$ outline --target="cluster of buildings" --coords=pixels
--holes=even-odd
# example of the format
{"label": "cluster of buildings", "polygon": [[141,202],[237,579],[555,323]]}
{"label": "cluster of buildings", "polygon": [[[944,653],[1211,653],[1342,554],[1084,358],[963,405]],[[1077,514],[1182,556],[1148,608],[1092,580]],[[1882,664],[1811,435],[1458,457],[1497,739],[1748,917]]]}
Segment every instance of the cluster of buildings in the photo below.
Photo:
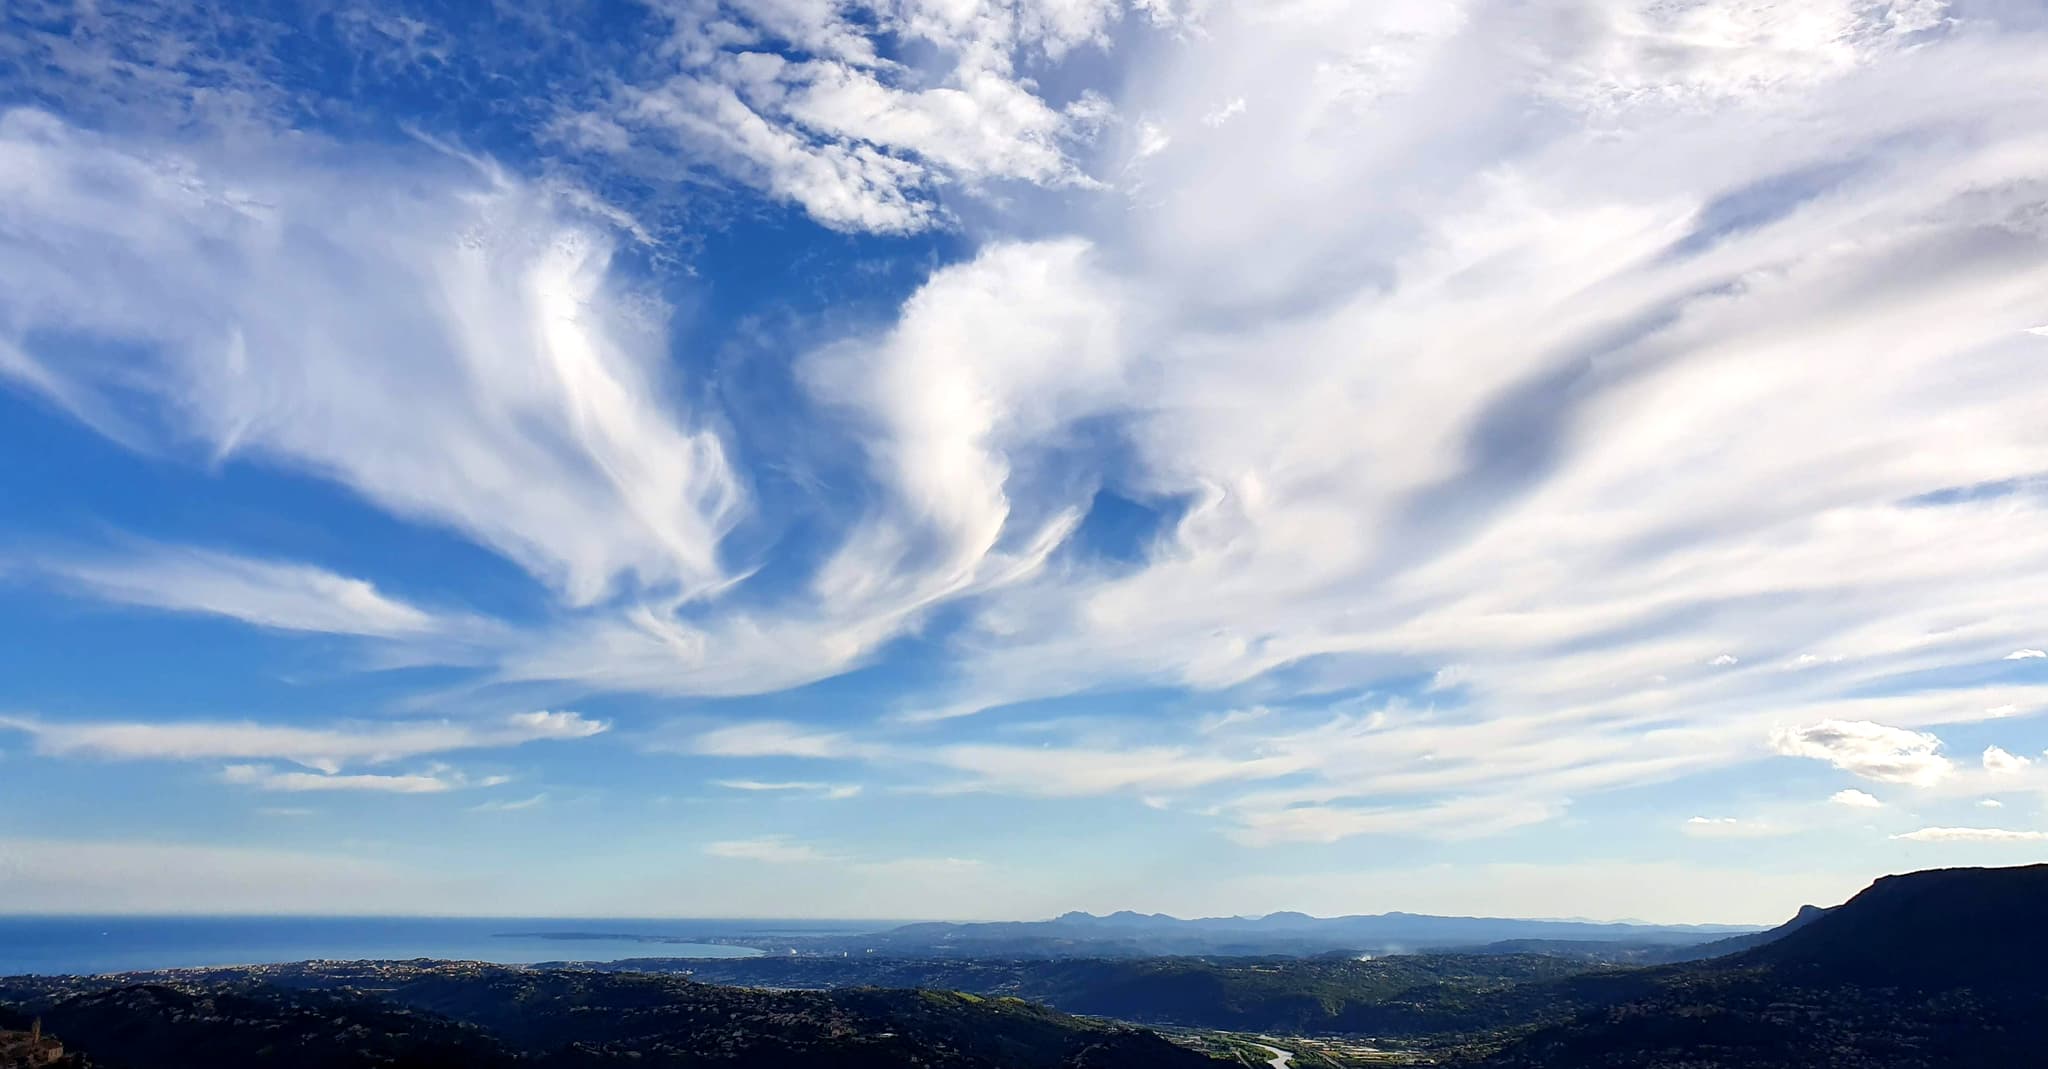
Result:
{"label": "cluster of buildings", "polygon": [[63,1046],[59,1040],[42,1035],[40,1020],[36,1020],[29,1031],[12,1031],[0,1030],[0,1069],[40,1069],[65,1063]]}

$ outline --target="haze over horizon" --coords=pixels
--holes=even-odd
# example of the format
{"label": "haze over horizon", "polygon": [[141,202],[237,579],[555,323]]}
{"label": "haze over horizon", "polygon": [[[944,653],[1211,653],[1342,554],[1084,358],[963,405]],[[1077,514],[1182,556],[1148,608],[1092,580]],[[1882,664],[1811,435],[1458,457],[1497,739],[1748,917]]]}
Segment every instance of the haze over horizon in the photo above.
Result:
{"label": "haze over horizon", "polygon": [[0,17],[0,912],[1021,919],[1131,908],[1183,916],[1409,913],[1772,925],[1893,872],[2048,860],[2048,410],[2048,8],[2028,0],[1128,0],[670,0],[472,5],[421,0],[21,1]]}

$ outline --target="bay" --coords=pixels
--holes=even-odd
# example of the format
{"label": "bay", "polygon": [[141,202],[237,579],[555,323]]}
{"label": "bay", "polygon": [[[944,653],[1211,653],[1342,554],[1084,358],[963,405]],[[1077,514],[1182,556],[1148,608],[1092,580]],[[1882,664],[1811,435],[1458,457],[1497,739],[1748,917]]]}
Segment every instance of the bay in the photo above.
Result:
{"label": "bay", "polygon": [[[631,958],[726,958],[758,955],[782,937],[853,934],[888,927],[888,921],[374,917],[167,917],[123,916],[0,916],[0,975],[101,973],[318,960],[465,960],[509,964],[567,961],[607,962]],[[704,939],[748,941],[756,947],[700,942]]]}

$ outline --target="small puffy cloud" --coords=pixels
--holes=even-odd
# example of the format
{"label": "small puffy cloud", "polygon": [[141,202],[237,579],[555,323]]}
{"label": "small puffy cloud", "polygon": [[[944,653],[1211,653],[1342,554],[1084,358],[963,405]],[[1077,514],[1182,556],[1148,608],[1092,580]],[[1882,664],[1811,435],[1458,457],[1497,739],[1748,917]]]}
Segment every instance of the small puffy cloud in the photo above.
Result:
{"label": "small puffy cloud", "polygon": [[1206,734],[1250,723],[1264,719],[1270,715],[1270,709],[1261,706],[1247,707],[1205,717],[1200,723],[1199,730]]}
{"label": "small puffy cloud", "polygon": [[1778,754],[1824,760],[1836,768],[1870,780],[1930,787],[1950,774],[1954,764],[1939,753],[1941,742],[1935,735],[1863,721],[1828,720],[1800,727],[1781,727],[1771,732],[1770,744]]}
{"label": "small puffy cloud", "polygon": [[1171,146],[1172,138],[1161,126],[1150,122],[1140,124],[1137,130],[1137,142],[1135,153],[1138,158],[1145,158],[1153,156]]}
{"label": "small puffy cloud", "polygon": [[2029,830],[2017,830],[1959,827],[1928,827],[1911,832],[1894,835],[1892,839],[1920,842],[1956,842],[2003,843],[2048,841],[2048,832]]}
{"label": "small puffy cloud", "polygon": [[810,845],[792,842],[786,836],[770,836],[751,839],[717,841],[705,845],[702,852],[713,857],[777,864],[801,864],[828,861],[829,857]]}
{"label": "small puffy cloud", "polygon": [[1470,667],[1460,664],[1451,664],[1438,669],[1433,675],[1427,690],[1433,692],[1461,686],[1471,678]]}
{"label": "small puffy cloud", "polygon": [[1986,771],[1996,775],[2009,775],[2019,773],[2032,764],[2031,759],[2010,753],[1997,746],[1990,746],[1983,752],[1982,763]]}
{"label": "small puffy cloud", "polygon": [[1717,817],[1695,816],[1685,822],[1683,829],[1687,835],[1703,838],[1755,838],[1787,834],[1790,829],[1762,821],[1755,821],[1732,817]]}
{"label": "small puffy cloud", "polygon": [[2048,658],[2048,651],[2036,648],[2026,648],[2016,650],[2006,655],[2003,659],[2008,660],[2023,660]]}
{"label": "small puffy cloud", "polygon": [[1980,800],[1977,804],[1979,808],[2003,808],[2003,802],[1997,799],[1987,798]]}
{"label": "small puffy cloud", "polygon": [[1204,114],[1201,120],[1204,125],[1213,128],[1222,126],[1233,118],[1244,113],[1247,106],[1246,99],[1240,96],[1232,99],[1214,110]]}
{"label": "small puffy cloud", "polygon": [[1830,797],[1830,801],[1835,804],[1853,808],[1880,808],[1883,803],[1871,794],[1860,790],[1851,788],[1838,791]]}
{"label": "small puffy cloud", "polygon": [[1739,663],[1739,658],[1729,654],[1722,654],[1714,658],[1707,663],[1714,667],[1725,667],[1735,665]]}

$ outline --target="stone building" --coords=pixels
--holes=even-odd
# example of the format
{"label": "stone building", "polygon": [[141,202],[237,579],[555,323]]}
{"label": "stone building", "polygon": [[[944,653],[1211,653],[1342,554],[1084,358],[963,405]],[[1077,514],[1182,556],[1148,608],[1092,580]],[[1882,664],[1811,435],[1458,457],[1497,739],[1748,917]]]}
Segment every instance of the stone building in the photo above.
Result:
{"label": "stone building", "polygon": [[58,1040],[42,1035],[40,1019],[36,1019],[29,1031],[0,1031],[0,1069],[40,1069],[65,1063],[63,1046]]}

